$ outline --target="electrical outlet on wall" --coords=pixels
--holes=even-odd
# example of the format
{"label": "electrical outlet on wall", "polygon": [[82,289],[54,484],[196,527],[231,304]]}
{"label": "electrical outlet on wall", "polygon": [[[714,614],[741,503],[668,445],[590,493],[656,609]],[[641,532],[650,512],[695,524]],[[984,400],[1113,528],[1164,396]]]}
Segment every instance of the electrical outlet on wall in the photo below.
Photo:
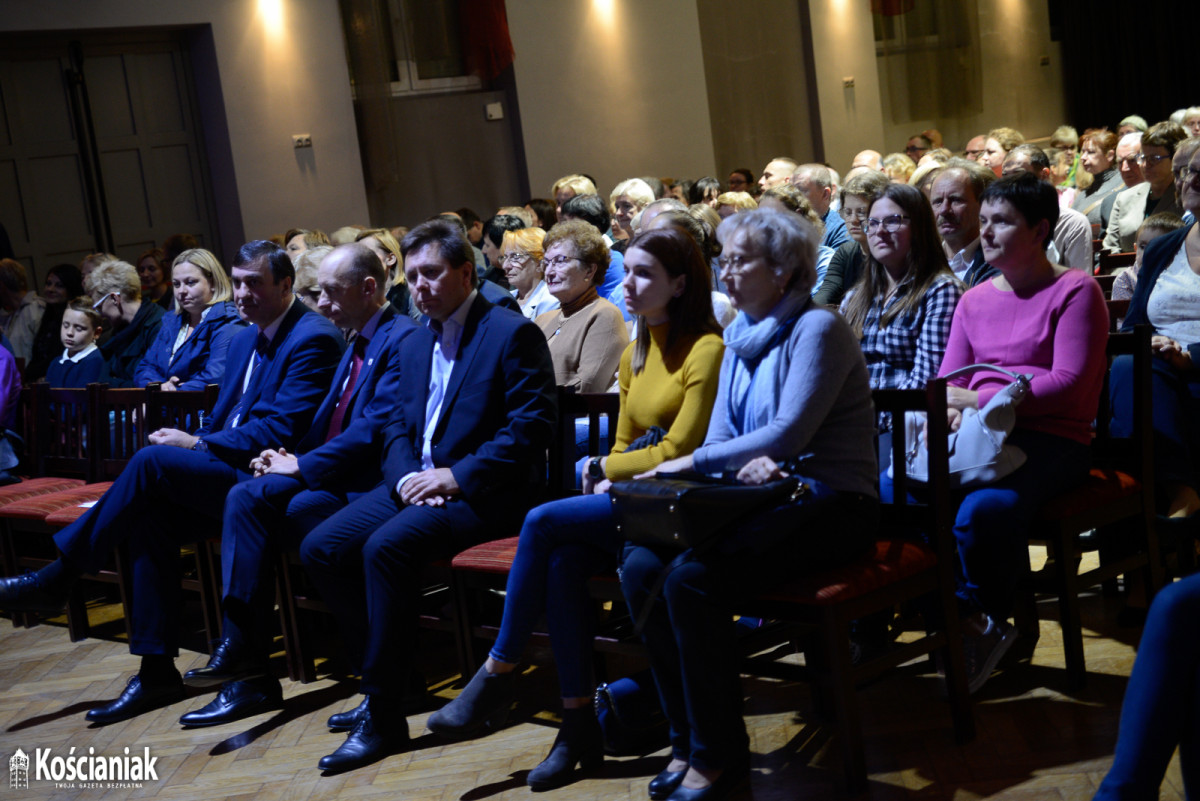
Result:
{"label": "electrical outlet on wall", "polygon": [[292,136],[294,148],[307,148],[312,147],[312,138],[310,134],[297,134]]}

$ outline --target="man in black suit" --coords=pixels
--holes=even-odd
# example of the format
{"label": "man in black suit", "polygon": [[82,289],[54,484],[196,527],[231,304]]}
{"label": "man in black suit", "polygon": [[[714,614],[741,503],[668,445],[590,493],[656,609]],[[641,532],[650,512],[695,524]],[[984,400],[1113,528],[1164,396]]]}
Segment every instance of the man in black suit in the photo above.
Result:
{"label": "man in black suit", "polygon": [[353,660],[360,666],[365,703],[353,714],[354,724],[345,743],[320,761],[320,768],[333,773],[363,766],[403,747],[409,739],[402,706],[416,648],[416,627],[423,567],[485,540],[515,535],[545,476],[544,454],[553,434],[556,415],[554,373],[544,335],[521,316],[490,304],[475,287],[471,248],[460,230],[445,221],[432,220],[408,233],[402,245],[406,277],[417,306],[430,322],[408,338],[400,358],[403,381],[383,437],[383,482],[314,529],[300,545],[303,563],[337,618]]}
{"label": "man in black suit", "polygon": [[236,485],[226,498],[222,544],[224,599],[223,637],[205,667],[189,671],[183,678],[185,685],[203,688],[224,685],[214,701],[181,717],[181,725],[208,726],[234,721],[281,704],[281,686],[267,671],[270,619],[274,599],[273,568],[280,545],[293,545],[317,524],[378,484],[382,477],[379,469],[380,435],[393,407],[400,380],[398,359],[402,342],[417,328],[413,321],[386,302],[386,269],[370,248],[358,242],[337,247],[321,263],[318,270],[319,310],[337,326],[357,333],[337,368],[332,384],[295,456],[285,448],[264,450],[252,463],[256,478]]}
{"label": "man in black suit", "polygon": [[292,292],[293,265],[283,250],[269,241],[255,241],[241,247],[231,267],[234,300],[242,317],[253,324],[236,334],[229,346],[226,372],[215,409],[202,430],[193,435],[176,429],[162,429],[148,435],[152,445],[140,450],[99,502],[76,522],[54,536],[63,557],[41,571],[0,581],[0,609],[53,613],[64,608],[72,583],[81,575],[98,571],[117,545],[127,540],[132,565],[131,652],[141,656],[141,667],[115,702],[88,711],[87,720],[102,724],[117,722],[181,699],[185,690],[173,662],[178,650],[180,597],[179,548],[213,534],[219,522],[223,498],[236,483],[250,478],[249,463],[266,447],[295,445],[310,426],[345,344],[334,326],[296,300]]}

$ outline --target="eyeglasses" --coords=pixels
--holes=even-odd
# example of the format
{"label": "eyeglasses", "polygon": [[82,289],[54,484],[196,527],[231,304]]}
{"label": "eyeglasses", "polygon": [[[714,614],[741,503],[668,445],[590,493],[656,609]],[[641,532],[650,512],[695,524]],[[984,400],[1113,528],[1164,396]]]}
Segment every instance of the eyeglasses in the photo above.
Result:
{"label": "eyeglasses", "polygon": [[500,263],[510,262],[519,265],[532,260],[530,254],[519,252],[510,252],[502,255],[499,260]]}
{"label": "eyeglasses", "polygon": [[1171,156],[1165,155],[1147,155],[1143,153],[1136,156],[1136,159],[1139,164],[1145,166],[1156,166],[1164,160],[1172,158]]}
{"label": "eyeglasses", "polygon": [[867,219],[868,215],[868,211],[864,209],[858,209],[852,210],[846,207],[842,207],[839,211],[839,215],[845,220],[857,219],[860,222]]}
{"label": "eyeglasses", "polygon": [[97,312],[101,306],[111,297],[112,297],[118,293],[113,292],[111,293],[107,293],[104,295],[97,301],[93,304],[92,309]]}
{"label": "eyeglasses", "polygon": [[551,259],[543,259],[542,264],[546,267],[561,267],[571,262],[580,261],[579,257],[569,257],[559,256]]}
{"label": "eyeglasses", "polygon": [[727,254],[723,254],[718,258],[719,266],[719,271],[724,275],[732,277],[737,277],[745,274],[748,270],[748,265],[752,265],[757,256],[746,256]]}
{"label": "eyeglasses", "polygon": [[930,149],[923,147],[910,145],[905,148],[905,153],[925,153]]}
{"label": "eyeglasses", "polygon": [[1200,174],[1200,169],[1194,168],[1190,166],[1180,168],[1172,172],[1177,180],[1181,180],[1187,182],[1195,181]]}
{"label": "eyeglasses", "polygon": [[903,215],[891,215],[881,220],[874,218],[868,218],[863,225],[864,232],[870,235],[874,230],[882,228],[884,232],[894,233],[900,229],[910,218]]}

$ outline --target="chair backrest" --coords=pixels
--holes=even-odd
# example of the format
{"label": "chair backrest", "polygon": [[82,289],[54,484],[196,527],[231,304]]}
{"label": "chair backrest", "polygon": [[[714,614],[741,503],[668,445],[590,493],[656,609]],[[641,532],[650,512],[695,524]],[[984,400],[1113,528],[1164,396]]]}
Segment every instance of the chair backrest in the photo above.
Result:
{"label": "chair backrest", "polygon": [[1114,274],[1099,274],[1094,276],[1094,280],[1098,283],[1106,299],[1111,298],[1113,288],[1116,278]]}
{"label": "chair backrest", "polygon": [[[558,398],[558,430],[550,449],[549,466],[549,491],[552,497],[562,497],[575,491],[576,437],[576,420],[586,419],[588,423],[588,444],[587,453],[591,455],[608,455],[616,438],[617,421],[619,414],[619,393],[576,393],[564,387],[559,387]],[[608,436],[602,440],[600,418],[607,418]]]}
{"label": "chair backrest", "polygon": [[162,428],[174,428],[191,433],[201,428],[205,418],[210,414],[216,403],[219,392],[219,386],[215,384],[207,385],[203,390],[162,392],[159,384],[151,384],[146,389],[148,431],[153,431]]}
{"label": "chair backrest", "polygon": [[[1132,251],[1130,252],[1114,253],[1102,252],[1099,257],[1099,270],[1100,274],[1097,278],[1107,277],[1110,273],[1121,268],[1132,266],[1136,258],[1136,252]],[[1109,288],[1111,291],[1111,283]]]}
{"label": "chair backrest", "polygon": [[[893,466],[893,501],[883,506],[885,532],[914,528],[929,537],[929,543],[938,556],[940,571],[947,571],[943,578],[953,586],[953,569],[956,544],[952,532],[954,509],[950,499],[946,379],[936,379],[929,382],[924,389],[896,390],[875,389],[871,394],[877,412],[890,414],[893,421],[891,462]],[[906,453],[910,447],[920,447],[921,443],[907,442],[904,420],[907,412],[925,412],[927,419],[925,441],[929,451],[928,465],[930,481],[918,488],[906,475]]]}
{"label": "chair backrest", "polygon": [[37,449],[30,449],[32,475],[80,478],[90,481],[97,481],[99,450],[88,443],[93,431],[104,430],[107,426],[100,426],[96,415],[98,394],[105,385],[91,384],[84,388],[51,388],[46,382],[32,385],[33,427],[33,439]]}
{"label": "chair backrest", "polygon": [[1109,298],[1106,302],[1109,318],[1109,327],[1110,335],[1115,333],[1119,330],[1120,324],[1128,313],[1130,303],[1130,299],[1113,300]]}
{"label": "chair backrest", "polygon": [[95,415],[97,432],[107,432],[107,436],[97,434],[98,454],[95,459],[96,479],[106,481],[116,478],[136,452],[147,444],[150,430],[146,418],[146,390],[139,388],[111,388],[103,386],[98,389],[93,401],[96,407]]}
{"label": "chair backrest", "polygon": [[1110,388],[1111,370],[1106,370],[1096,419],[1095,434],[1092,444],[1092,458],[1095,466],[1118,467],[1133,474],[1145,485],[1154,487],[1152,374],[1154,357],[1151,348],[1153,329],[1151,325],[1138,325],[1133,331],[1109,335],[1106,351],[1110,367],[1114,359],[1127,356],[1132,358],[1132,419],[1128,436],[1114,436],[1111,430],[1112,412]]}

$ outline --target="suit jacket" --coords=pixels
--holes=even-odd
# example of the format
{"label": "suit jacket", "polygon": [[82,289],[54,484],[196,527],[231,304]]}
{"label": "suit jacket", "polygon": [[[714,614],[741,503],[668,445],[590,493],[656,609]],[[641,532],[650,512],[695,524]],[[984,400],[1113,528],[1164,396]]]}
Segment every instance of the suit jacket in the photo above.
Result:
{"label": "suit jacket", "polygon": [[156,382],[163,382],[175,375],[181,379],[180,390],[199,390],[211,383],[221,383],[229,344],[235,334],[245,326],[232,302],[222,302],[213,305],[199,325],[172,356],[172,350],[184,321],[184,317],[173,312],[164,314],[156,338],[141,360],[134,374],[135,386],[143,386]]}
{"label": "suit jacket", "polygon": [[986,262],[981,245],[977,247],[971,263],[962,280],[968,289],[973,287],[999,274],[999,270]]}
{"label": "suit jacket", "polygon": [[[229,345],[225,375],[214,411],[197,435],[202,437],[210,452],[231,466],[242,470],[265,449],[282,447],[293,450],[310,427],[317,409],[328,390],[332,375],[345,346],[341,333],[325,318],[311,311],[297,299],[289,309],[244,392],[241,387],[261,329],[254,325],[239,332]],[[240,404],[243,411],[236,427],[227,427]]]}
{"label": "suit jacket", "polygon": [[392,304],[383,311],[380,322],[366,348],[359,377],[350,399],[340,434],[328,442],[324,441],[332,416],[351,368],[353,347],[347,348],[336,370],[328,393],[316,413],[311,429],[298,446],[298,465],[303,479],[308,488],[317,489],[331,485],[365,491],[375,486],[381,479],[379,467],[381,436],[395,404],[401,380],[399,360],[402,343],[418,328],[411,319]]}
{"label": "suit jacket", "polygon": [[[544,454],[554,434],[557,413],[553,366],[544,335],[533,323],[477,295],[466,319],[458,355],[447,386],[438,423],[432,438],[432,456],[435,467],[449,467],[462,491],[461,497],[479,516],[504,524],[519,523],[545,480]],[[404,475],[421,471],[427,396],[436,336],[430,328],[421,328],[408,337],[400,357],[402,381],[397,402],[384,433],[383,469],[385,481],[392,489]]]}
{"label": "suit jacket", "polygon": [[[1112,253],[1133,251],[1138,229],[1148,215],[1146,206],[1150,191],[1150,182],[1143,182],[1119,193],[1116,197],[1103,243],[1103,250]],[[1167,191],[1154,205],[1150,213],[1170,212],[1182,216],[1183,211],[1177,200],[1173,183]]]}

